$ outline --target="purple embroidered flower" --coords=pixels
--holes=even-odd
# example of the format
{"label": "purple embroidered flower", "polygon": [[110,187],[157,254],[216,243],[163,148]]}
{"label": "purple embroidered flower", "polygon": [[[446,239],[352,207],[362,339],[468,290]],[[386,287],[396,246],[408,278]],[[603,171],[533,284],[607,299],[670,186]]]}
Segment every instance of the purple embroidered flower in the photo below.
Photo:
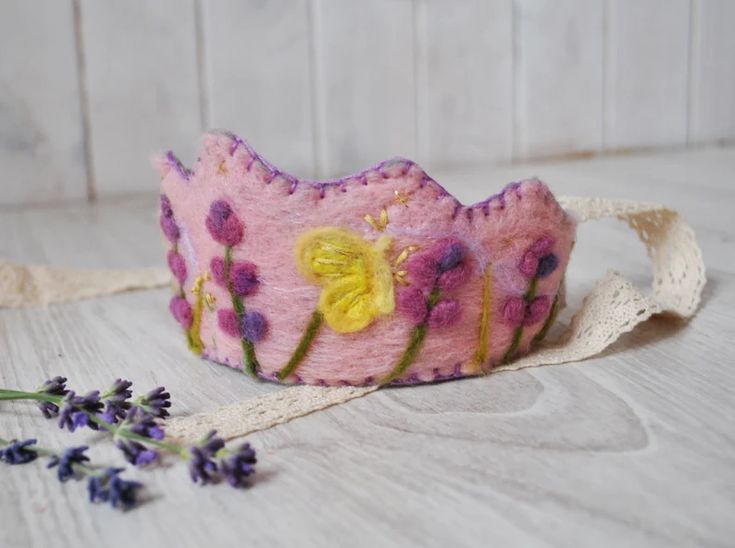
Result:
{"label": "purple embroidered flower", "polygon": [[453,238],[448,238],[438,242],[427,250],[411,256],[406,262],[406,268],[409,279],[414,286],[427,290],[431,289],[436,285],[446,290],[456,289],[467,280],[469,273],[466,263],[466,248],[462,243]]}
{"label": "purple embroidered flower", "polygon": [[[558,260],[555,255],[550,253],[554,243],[552,239],[548,237],[541,237],[534,242],[526,251],[523,255],[518,266],[520,272],[527,278],[540,277],[548,276],[558,265]],[[540,262],[541,258],[545,261],[542,271]],[[543,275],[539,273],[543,271]]]}
{"label": "purple embroidered flower", "polygon": [[185,261],[182,255],[170,249],[167,256],[169,268],[179,283],[183,285],[187,276],[187,269]]}
{"label": "purple embroidered flower", "polygon": [[186,300],[186,299],[180,296],[176,296],[171,299],[169,307],[170,311],[173,316],[185,329],[189,329],[191,327],[193,320],[193,313],[190,305]]}
{"label": "purple embroidered flower", "polygon": [[216,284],[222,287],[227,287],[227,283],[225,273],[225,263],[223,257],[214,257],[210,263],[210,270],[213,278]]}
{"label": "purple embroidered flower", "polygon": [[548,276],[555,271],[559,264],[559,260],[557,256],[553,253],[549,253],[540,258],[538,264],[538,268],[536,274],[537,278],[544,278]]}
{"label": "purple embroidered flower", "polygon": [[137,405],[148,414],[154,417],[163,419],[169,416],[169,413],[167,409],[171,407],[170,394],[164,387],[160,386],[148,392],[137,401]]}
{"label": "purple embroidered flower", "polygon": [[428,311],[428,303],[423,291],[419,287],[411,286],[399,292],[396,299],[396,306],[398,311],[416,325],[420,324],[426,319]]}
{"label": "purple embroidered flower", "polygon": [[268,329],[268,324],[266,319],[260,312],[254,311],[249,311],[244,314],[242,329],[242,336],[247,340],[251,342],[258,342],[264,338]]}
{"label": "purple embroidered flower", "polygon": [[232,309],[220,309],[217,314],[218,324],[221,330],[232,337],[241,338],[241,327],[236,312]]}
{"label": "purple embroidered flower", "polygon": [[222,474],[227,482],[233,487],[238,488],[246,487],[247,483],[246,479],[255,472],[254,466],[257,462],[256,453],[251,447],[249,443],[243,443],[234,454],[227,458],[221,460],[220,466]]}
{"label": "purple embroidered flower", "polygon": [[[57,395],[65,396],[69,392],[66,388],[66,378],[61,376],[56,376],[44,382],[42,386],[35,391],[40,394]],[[49,419],[58,415],[59,407],[55,404],[50,402],[40,401],[36,404],[41,411],[45,418]]]}
{"label": "purple embroidered flower", "polygon": [[189,469],[191,478],[194,483],[201,481],[203,484],[214,483],[219,479],[218,474],[218,466],[214,459],[218,451],[224,448],[225,444],[224,440],[216,436],[216,431],[210,431],[201,444],[190,449],[190,458]]}
{"label": "purple embroidered flower", "polygon": [[148,448],[139,442],[132,440],[126,442],[119,440],[116,444],[123,454],[127,462],[140,467],[148,465],[157,460],[159,456],[157,451]]}
{"label": "purple embroidered flower", "polygon": [[97,424],[90,420],[89,415],[96,416],[102,411],[104,405],[100,400],[100,392],[96,390],[90,392],[84,396],[76,396],[75,391],[69,391],[64,400],[64,405],[59,414],[59,427],[67,429],[73,433],[77,428],[87,426],[91,429],[98,430],[99,428]]}
{"label": "purple embroidered flower", "polygon": [[167,239],[172,243],[177,242],[180,236],[180,232],[177,224],[176,223],[170,201],[166,195],[161,195],[160,200],[160,225],[163,232]]}
{"label": "purple embroidered flower", "polygon": [[247,296],[253,294],[259,285],[258,273],[256,265],[250,262],[238,262],[233,264],[230,271],[230,275],[232,282],[232,288],[236,295],[241,296]]}
{"label": "purple embroidered flower", "polygon": [[519,326],[523,320],[525,314],[526,302],[522,297],[516,297],[514,296],[507,299],[503,307],[502,314],[505,321],[512,326]]}
{"label": "purple embroidered flower", "polygon": [[537,323],[546,317],[550,309],[551,303],[551,299],[547,296],[539,296],[529,303],[522,297],[508,297],[503,308],[503,319],[510,325],[516,327],[522,324],[529,326]]}
{"label": "purple embroidered flower", "polygon": [[549,313],[552,301],[548,296],[538,296],[528,306],[525,311],[525,315],[523,321],[524,325],[529,326],[537,323],[544,319],[547,315]]}
{"label": "purple embroidered flower", "polygon": [[226,201],[219,200],[212,203],[210,207],[209,214],[206,219],[206,226],[213,239],[223,245],[231,247],[236,245],[241,242],[244,233],[244,229],[242,224],[233,211],[230,205]]}
{"label": "purple embroidered flower", "polygon": [[24,464],[35,460],[38,456],[38,452],[31,448],[36,445],[37,441],[36,439],[28,439],[22,441],[12,440],[9,445],[0,451],[0,461],[13,465]]}
{"label": "purple embroidered flower", "polygon": [[55,455],[51,458],[47,468],[52,468],[58,466],[57,473],[59,481],[63,482],[75,476],[74,465],[83,465],[90,460],[84,453],[88,448],[88,446],[80,446],[66,449],[61,456]]}
{"label": "purple embroidered flower", "polygon": [[439,328],[448,327],[456,323],[460,316],[460,307],[458,301],[452,299],[450,300],[443,300],[437,303],[432,309],[429,315],[428,323],[431,328]]}

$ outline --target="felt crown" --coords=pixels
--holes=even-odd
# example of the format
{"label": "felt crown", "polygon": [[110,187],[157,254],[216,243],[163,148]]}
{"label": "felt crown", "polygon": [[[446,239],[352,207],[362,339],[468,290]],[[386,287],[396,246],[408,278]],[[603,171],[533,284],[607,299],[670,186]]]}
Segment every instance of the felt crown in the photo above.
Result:
{"label": "felt crown", "polygon": [[191,171],[170,152],[156,161],[162,179],[160,224],[168,243],[168,262],[176,282],[170,308],[193,353],[261,378],[287,383],[330,385],[413,384],[482,374],[529,351],[544,338],[563,303],[563,278],[575,237],[575,222],[559,205],[545,185],[536,179],[508,184],[502,191],[481,202],[465,207],[411,160],[393,159],[346,178],[320,182],[302,181],[273,167],[240,138],[223,131],[205,135],[199,158]]}

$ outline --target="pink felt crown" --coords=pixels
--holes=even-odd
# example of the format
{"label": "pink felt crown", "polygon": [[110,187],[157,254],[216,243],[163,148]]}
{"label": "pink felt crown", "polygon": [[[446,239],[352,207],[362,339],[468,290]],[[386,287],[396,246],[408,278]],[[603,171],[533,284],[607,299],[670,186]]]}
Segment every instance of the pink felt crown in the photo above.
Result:
{"label": "pink felt crown", "polygon": [[543,339],[563,302],[563,278],[575,236],[575,224],[543,183],[535,179],[507,185],[502,192],[474,205],[464,206],[411,160],[393,159],[351,176],[331,181],[307,182],[282,172],[257,155],[247,143],[230,133],[220,132],[205,135],[199,159],[190,171],[170,152],[156,161],[162,178],[160,225],[169,243],[168,262],[175,278],[175,293],[169,308],[183,329],[189,348],[198,355],[268,380],[325,385],[412,384],[482,374],[525,353]]}

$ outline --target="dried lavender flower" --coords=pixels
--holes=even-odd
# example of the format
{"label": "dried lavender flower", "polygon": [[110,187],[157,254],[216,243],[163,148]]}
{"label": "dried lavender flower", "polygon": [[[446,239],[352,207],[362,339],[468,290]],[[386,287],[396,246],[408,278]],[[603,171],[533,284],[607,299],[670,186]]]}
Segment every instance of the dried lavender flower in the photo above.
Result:
{"label": "dried lavender flower", "polygon": [[4,449],[0,450],[0,461],[13,465],[20,464],[24,464],[35,460],[38,456],[38,452],[30,447],[37,445],[37,439],[27,439],[22,441],[12,440]]}

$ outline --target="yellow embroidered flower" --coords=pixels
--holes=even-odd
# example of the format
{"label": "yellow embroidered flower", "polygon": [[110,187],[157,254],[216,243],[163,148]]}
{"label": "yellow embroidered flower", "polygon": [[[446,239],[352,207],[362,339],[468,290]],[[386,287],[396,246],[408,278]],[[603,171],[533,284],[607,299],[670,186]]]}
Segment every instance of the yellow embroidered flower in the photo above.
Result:
{"label": "yellow embroidered flower", "polygon": [[366,327],[379,315],[392,313],[394,309],[394,297],[391,268],[384,255],[391,242],[391,237],[384,235],[375,242],[367,241],[351,230],[334,227],[323,227],[310,230],[302,235],[296,244],[295,255],[297,266],[305,279],[323,287],[318,306],[328,325],[335,331],[342,333],[356,332]]}

